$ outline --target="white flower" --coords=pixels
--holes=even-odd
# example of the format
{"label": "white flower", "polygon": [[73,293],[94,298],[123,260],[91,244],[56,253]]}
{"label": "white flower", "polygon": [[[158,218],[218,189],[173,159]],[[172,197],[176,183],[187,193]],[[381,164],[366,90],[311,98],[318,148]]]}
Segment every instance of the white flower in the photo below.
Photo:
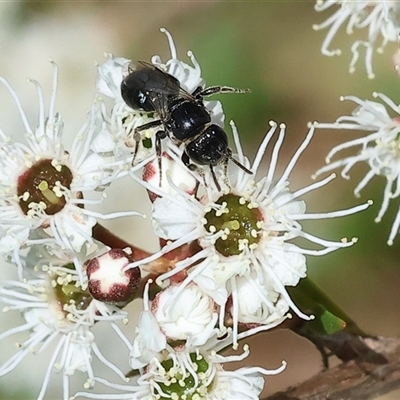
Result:
{"label": "white flower", "polygon": [[[159,283],[184,271],[183,285],[194,282],[220,306],[225,308],[228,297],[232,295],[232,311],[234,344],[236,344],[239,315],[239,306],[246,322],[260,323],[262,314],[265,323],[279,324],[288,306],[303,318],[310,319],[298,309],[288,295],[285,286],[295,286],[301,278],[306,276],[306,255],[322,255],[351,245],[356,241],[344,239],[338,242],[324,240],[303,231],[299,221],[310,219],[324,219],[348,215],[367,208],[368,204],[328,213],[305,214],[305,201],[298,200],[301,196],[326,184],[335,177],[331,176],[294,192],[290,192],[288,178],[298,159],[311,140],[314,130],[313,126],[279,179],[274,178],[280,148],[285,134],[285,125],[280,126],[278,139],[273,149],[270,163],[267,175],[256,181],[255,177],[268,144],[277,129],[277,124],[273,122],[251,166],[243,155],[235,128],[233,132],[238,151],[238,161],[250,169],[252,176],[233,164],[223,192],[217,191],[210,177],[206,176],[209,181],[204,194],[199,196],[189,195],[175,186],[175,195],[168,194],[143,182],[144,186],[161,197],[154,200],[152,215],[155,230],[163,239],[173,240],[157,253],[130,266],[147,263],[185,244],[197,241],[201,248],[195,255],[175,263],[175,268],[158,277]],[[240,276],[252,281],[258,292],[258,306],[253,305],[254,299],[248,300],[242,282],[237,280]],[[320,246],[319,250],[306,249],[291,243],[298,236]],[[251,300],[251,306],[244,305]],[[266,325],[265,330],[272,326]],[[219,167],[219,173],[224,169]],[[252,309],[250,313],[245,310]]]}
{"label": "white flower", "polygon": [[95,376],[92,365],[92,359],[95,355],[101,362],[125,380],[124,374],[112,363],[103,356],[96,343],[95,337],[91,330],[95,323],[105,322],[111,325],[121,339],[131,348],[126,338],[114,321],[127,321],[127,313],[115,307],[109,306],[91,298],[90,294],[80,283],[79,276],[73,268],[72,260],[66,253],[61,260],[56,257],[64,252],[47,253],[44,247],[39,247],[38,252],[38,263],[31,272],[37,271],[33,277],[22,282],[16,281],[5,281],[0,286],[0,302],[6,305],[2,311],[18,310],[26,322],[21,325],[7,330],[0,334],[0,341],[18,332],[25,332],[29,334],[28,338],[18,345],[17,352],[0,366],[0,376],[4,376],[18,366],[29,353],[36,354],[44,352],[51,344],[55,346],[49,362],[37,400],[44,398],[53,370],[61,372],[63,379],[63,400],[69,400],[69,377],[77,371],[85,372],[88,378],[84,386],[93,386]]}
{"label": "white flower", "polygon": [[133,343],[133,347],[130,353],[130,364],[132,368],[137,369],[142,368],[148,364],[155,355],[165,349],[167,344],[166,337],[162,332],[153,314],[150,310],[145,308],[145,310],[141,312],[137,329],[136,330],[137,335]]}
{"label": "white flower", "polygon": [[214,310],[214,303],[211,298],[203,293],[195,284],[191,284],[181,289],[180,284],[176,285],[171,285],[157,294],[151,305],[152,311],[161,329],[167,338],[174,340],[188,340],[191,346],[203,346],[212,335],[217,321],[218,315]]}
{"label": "white flower", "polygon": [[166,29],[162,28],[159,30],[167,36],[171,54],[171,58],[164,63],[158,55],[153,56],[151,62],[157,67],[178,79],[183,89],[191,93],[200,86],[205,87],[205,82],[201,76],[201,69],[192,52],[188,50],[188,56],[191,60],[193,67],[185,63],[178,60],[176,48],[171,35]]}
{"label": "white flower", "polygon": [[106,54],[108,60],[102,64],[98,66],[97,89],[100,93],[115,100],[117,102],[123,101],[121,94],[121,83],[123,79],[129,72],[129,66],[131,61],[127,59],[120,57],[113,57],[112,54]]}
{"label": "white flower", "polygon": [[[374,92],[373,96],[382,100],[385,104],[367,100],[362,100],[353,96],[342,97],[341,100],[350,100],[356,103],[358,107],[351,116],[342,116],[334,123],[318,123],[315,127],[325,129],[337,129],[365,131],[367,135],[343,143],[333,148],[325,159],[328,165],[318,170],[315,175],[319,175],[325,172],[330,171],[339,167],[343,167],[341,174],[343,178],[349,179],[348,171],[358,162],[366,162],[370,169],[354,190],[354,194],[359,197],[361,191],[370,181],[375,176],[384,176],[387,181],[384,191],[382,204],[375,221],[380,222],[388,207],[391,200],[400,196],[400,148],[399,144],[400,122],[400,108],[393,101],[383,94]],[[399,230],[400,222],[400,207],[389,234],[388,244],[391,245]],[[331,158],[338,152],[353,147],[358,148],[354,155],[345,157],[331,163]],[[395,117],[390,117],[387,107],[395,112]]]}
{"label": "white flower", "polygon": [[[96,378],[96,382],[100,382],[109,387],[123,391],[123,393],[106,396],[110,399],[147,400],[161,398],[169,398],[177,400],[191,399],[218,400],[257,400],[265,384],[262,375],[275,375],[283,371],[286,366],[286,361],[280,367],[274,370],[267,370],[256,367],[246,367],[231,371],[225,371],[223,367],[224,363],[243,360],[249,355],[248,345],[244,345],[244,352],[240,355],[225,357],[217,354],[220,343],[216,341],[193,351],[175,351],[171,349],[153,358],[146,367],[143,374],[136,380],[136,386],[115,385],[102,379]],[[73,398],[77,398],[80,396],[95,399],[103,399],[105,394],[93,394],[85,392],[79,392]]]}
{"label": "white flower", "polygon": [[[248,275],[240,276],[236,278],[237,293],[238,321],[245,324],[260,324],[267,325],[276,321],[281,321],[289,310],[289,304],[281,294],[273,289],[267,282],[262,283],[256,273],[253,273]],[[233,314],[233,310],[230,312]]]}
{"label": "white flower", "polygon": [[351,48],[353,55],[350,65],[350,73],[354,72],[357,61],[359,57],[359,46],[365,46],[365,64],[368,76],[370,79],[374,78],[372,63],[373,52],[380,35],[382,38],[382,42],[376,50],[381,53],[388,42],[396,42],[400,27],[400,21],[398,20],[399,2],[395,1],[380,0],[372,1],[346,0],[317,0],[315,7],[315,11],[324,11],[334,6],[339,6],[334,13],[322,23],[313,27],[316,30],[324,29],[330,27],[322,46],[321,52],[326,56],[341,55],[340,49],[329,50],[330,45],[334,37],[340,28],[344,25],[346,26],[346,33],[349,35],[353,33],[355,29],[366,29],[368,33],[366,40],[356,40],[353,44]]}
{"label": "white flower", "polygon": [[195,284],[184,286],[177,284],[171,285],[161,291],[155,296],[154,300],[150,302],[148,296],[149,284],[148,280],[144,294],[144,310],[141,314],[137,330],[137,335],[134,341],[130,359],[131,366],[136,369],[146,366],[157,353],[168,348],[168,343],[173,343],[181,348],[191,349],[202,346],[214,336],[221,333],[216,327],[218,316],[213,300],[199,289]]}
{"label": "white flower", "polygon": [[[58,70],[57,66],[52,62],[54,68],[53,87],[48,111],[46,113],[41,86],[35,81],[31,81],[36,85],[39,102],[39,114],[36,126],[32,128],[28,121],[17,95],[4,78],[0,77],[0,81],[8,89],[16,104],[26,132],[25,136],[26,144],[13,141],[0,130],[0,253],[7,255],[11,253],[22,271],[18,253],[21,248],[35,242],[30,239],[35,230],[46,229],[51,233],[52,239],[66,248],[79,252],[83,245],[92,243],[92,229],[98,219],[115,217],[121,214],[104,215],[86,209],[87,205],[100,203],[104,196],[104,190],[117,176],[119,172],[118,164],[113,156],[114,144],[104,139],[108,135],[100,114],[101,103],[96,102],[91,109],[89,117],[75,137],[70,150],[66,150],[63,143],[63,124],[61,116],[55,112]],[[86,200],[83,195],[87,192],[101,192],[97,199]],[[101,148],[95,141],[98,134],[104,142]],[[139,213],[126,213],[125,215],[136,215]]]}
{"label": "white flower", "polygon": [[[155,152],[154,137],[156,132],[160,130],[160,126],[142,131],[139,138],[134,138],[133,133],[136,128],[150,122],[158,119],[157,114],[134,110],[126,104],[121,95],[121,82],[129,73],[130,60],[108,54],[108,60],[98,66],[97,88],[100,93],[112,99],[113,103],[111,114],[107,119],[112,133],[118,142],[121,153],[121,158],[135,152],[136,139],[140,140],[135,159],[135,165],[144,160],[149,161]],[[167,36],[171,54],[171,58],[164,63],[158,55],[153,56],[151,62],[154,66],[177,78],[182,88],[191,93],[199,86],[204,87],[205,83],[201,76],[201,69],[192,52],[187,52],[193,66],[178,60],[175,45],[169,32],[164,29],[160,30]],[[205,101],[204,103],[211,115],[211,121],[223,127],[224,118],[221,103],[217,101]]]}

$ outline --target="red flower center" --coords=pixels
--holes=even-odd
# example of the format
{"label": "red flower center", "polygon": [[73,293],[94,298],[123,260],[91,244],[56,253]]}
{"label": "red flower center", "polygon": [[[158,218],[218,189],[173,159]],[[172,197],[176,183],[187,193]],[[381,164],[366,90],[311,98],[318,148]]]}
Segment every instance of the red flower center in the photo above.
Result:
{"label": "red flower center", "polygon": [[17,193],[20,199],[20,206],[23,212],[27,215],[32,208],[34,209],[36,204],[41,204],[44,211],[47,215],[53,215],[62,210],[66,203],[66,197],[62,194],[65,188],[69,189],[73,178],[72,172],[66,165],[56,164],[50,159],[45,159],[37,162],[23,174],[18,178]]}

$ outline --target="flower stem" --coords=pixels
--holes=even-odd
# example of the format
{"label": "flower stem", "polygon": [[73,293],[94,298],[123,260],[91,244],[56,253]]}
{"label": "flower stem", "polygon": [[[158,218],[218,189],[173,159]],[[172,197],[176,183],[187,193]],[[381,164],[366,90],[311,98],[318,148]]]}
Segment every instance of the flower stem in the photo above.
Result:
{"label": "flower stem", "polygon": [[[139,261],[148,257],[152,255],[152,253],[148,252],[129,243],[123,239],[119,237],[103,226],[97,222],[93,229],[93,238],[114,249],[124,249],[129,248],[132,252],[132,257],[133,261]],[[156,276],[166,272],[174,266],[174,262],[164,256],[160,256],[157,260],[148,263],[143,266],[143,269],[150,274]]]}
{"label": "flower stem", "polygon": [[152,254],[142,249],[136,247],[119,237],[103,226],[98,223],[93,227],[93,238],[114,249],[123,249],[129,247],[132,251],[132,256],[134,261],[138,261],[151,255]]}

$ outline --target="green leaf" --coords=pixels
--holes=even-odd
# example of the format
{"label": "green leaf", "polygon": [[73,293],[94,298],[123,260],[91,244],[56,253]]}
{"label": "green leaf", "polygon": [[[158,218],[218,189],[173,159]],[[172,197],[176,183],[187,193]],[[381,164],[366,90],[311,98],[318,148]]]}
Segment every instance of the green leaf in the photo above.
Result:
{"label": "green leaf", "polygon": [[316,318],[308,323],[308,329],[320,334],[325,335],[329,335],[340,331],[346,329],[346,322],[320,305],[317,305],[314,309],[319,311],[312,313]]}
{"label": "green leaf", "polygon": [[315,319],[307,323],[307,330],[320,335],[329,335],[344,330],[349,333],[364,337],[368,335],[362,331],[352,319],[308,277],[301,280],[297,286],[288,288],[288,292],[298,307],[304,312],[314,315]]}
{"label": "green leaf", "polygon": [[355,359],[370,359],[379,364],[385,363],[385,359],[367,347],[363,341],[363,338],[371,336],[363,332],[349,316],[320,289],[317,285],[312,282],[309,277],[300,281],[299,285],[287,289],[296,305],[304,312],[314,315],[314,319],[310,321],[304,321],[299,326],[292,328],[296,333],[306,338],[313,343],[320,352],[322,357],[323,363],[326,368],[329,366],[329,357],[333,354],[343,361],[347,361]]}

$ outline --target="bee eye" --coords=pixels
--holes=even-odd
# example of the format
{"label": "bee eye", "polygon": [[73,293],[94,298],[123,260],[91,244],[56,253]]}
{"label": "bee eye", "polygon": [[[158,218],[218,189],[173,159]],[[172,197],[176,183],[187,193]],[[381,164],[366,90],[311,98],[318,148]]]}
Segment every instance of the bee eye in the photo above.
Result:
{"label": "bee eye", "polygon": [[147,97],[143,92],[139,92],[138,96],[139,104],[141,105],[145,104]]}

